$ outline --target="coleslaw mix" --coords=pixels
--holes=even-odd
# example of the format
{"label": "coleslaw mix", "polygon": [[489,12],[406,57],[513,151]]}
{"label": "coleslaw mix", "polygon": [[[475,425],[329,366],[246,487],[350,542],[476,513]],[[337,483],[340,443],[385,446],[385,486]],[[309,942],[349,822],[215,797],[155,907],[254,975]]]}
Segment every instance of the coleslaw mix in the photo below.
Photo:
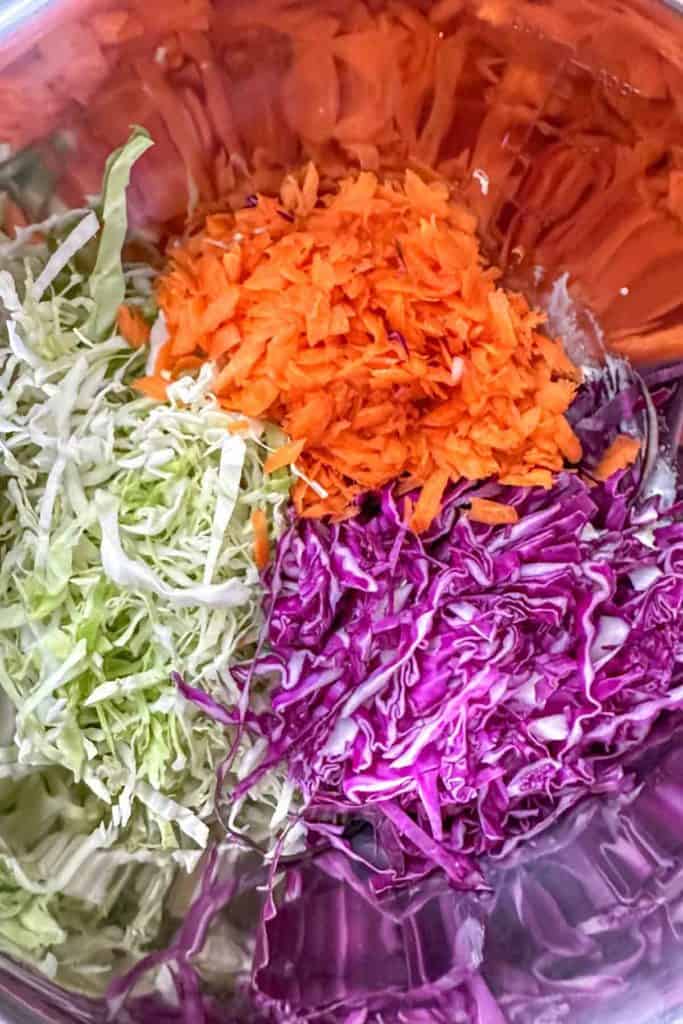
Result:
{"label": "coleslaw mix", "polygon": [[[128,1013],[141,980],[193,1024],[229,1019],[202,990],[203,975],[226,977],[240,999],[250,968],[263,1020],[293,1021],[289,1007],[257,990],[277,901],[297,900],[302,869],[278,889],[283,855],[322,857],[333,878],[351,879],[369,900],[395,890],[414,909],[411,885],[441,879],[462,890],[486,887],[488,866],[590,793],[635,794],[632,759],[664,714],[679,710],[683,699],[683,532],[672,414],[677,371],[645,379],[617,358],[582,377],[522,297],[493,285],[499,271],[482,263],[471,216],[453,206],[447,189],[408,175],[403,189],[362,173],[339,186],[347,208],[330,224],[310,166],[263,213],[254,195],[243,210],[214,213],[174,251],[172,278],[183,285],[169,324],[157,302],[170,280],[128,246],[127,195],[132,167],[152,143],[146,131],[137,129],[108,160],[100,201],[21,230],[0,242],[0,711],[0,950],[72,991],[108,997],[110,1014]],[[223,928],[219,943],[207,937],[223,910],[247,891],[263,893],[258,943]],[[385,210],[407,208],[413,196],[418,207],[402,250]],[[328,355],[332,336],[340,377],[310,394],[311,380]],[[233,853],[247,847],[260,866],[240,875]],[[392,430],[409,405],[424,428],[416,448],[409,420]],[[368,248],[361,266],[347,263],[359,240]],[[325,500],[332,480],[339,500],[331,518]],[[437,228],[433,203],[455,234]],[[157,1005],[130,1019],[155,1020]],[[254,229],[246,245],[235,224]]]}

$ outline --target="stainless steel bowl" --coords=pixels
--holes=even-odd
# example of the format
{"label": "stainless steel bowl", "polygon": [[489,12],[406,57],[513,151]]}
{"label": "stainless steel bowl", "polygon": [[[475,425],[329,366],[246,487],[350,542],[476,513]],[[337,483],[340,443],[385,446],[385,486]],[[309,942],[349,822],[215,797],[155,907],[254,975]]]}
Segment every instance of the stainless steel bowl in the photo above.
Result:
{"label": "stainless steel bowl", "polygon": [[[414,0],[413,9],[432,26],[445,53],[406,134],[391,67],[378,55],[372,79],[363,77],[338,47],[332,65],[341,85],[330,84],[329,40],[307,37],[305,17],[292,30],[291,8],[314,10],[343,25],[354,5],[343,0],[222,0],[188,3],[198,18],[195,54],[185,64],[172,53],[173,33],[187,13],[177,0],[164,6],[163,32],[137,32],[157,5],[113,0],[11,0],[0,7],[0,191],[12,216],[40,216],[62,201],[75,202],[96,189],[108,150],[122,141],[131,115],[148,126],[158,143],[133,177],[132,220],[137,232],[158,234],[183,215],[189,199],[211,201],[227,189],[239,190],[247,165],[264,188],[300,159],[412,162],[433,167],[456,182],[478,214],[484,243],[509,274],[542,301],[572,345],[612,348],[644,364],[683,358],[683,6],[679,0]],[[673,730],[652,746],[638,770],[642,788],[634,801],[593,798],[571,811],[553,830],[494,867],[495,892],[467,917],[481,924],[480,946],[467,945],[487,1024],[673,1024],[683,1020],[681,895],[670,881],[683,856],[683,836],[652,828],[653,808],[681,798],[681,734]],[[6,960],[0,972],[0,1022],[103,1021],[102,1005],[90,997],[64,1011],[58,989]],[[356,983],[337,935],[329,937],[330,977],[317,981],[350,993]],[[452,892],[417,929],[424,956],[444,914],[458,913],[463,897]],[[362,120],[364,96],[372,94],[387,123],[354,137],[354,118]],[[288,908],[286,920],[310,932],[317,904],[304,899]],[[406,989],[418,984],[406,929],[399,951]],[[278,991],[301,967],[288,961],[278,979],[276,959],[263,983]],[[115,9],[131,29],[121,42],[109,35],[103,14]],[[408,24],[405,60],[428,61]],[[163,110],[157,100],[164,83],[175,88],[178,106]],[[182,149],[185,129],[202,142],[198,158]],[[460,969],[461,948],[445,971]],[[385,0],[367,0],[367,10],[375,12]],[[318,103],[305,105],[317,88]],[[311,889],[319,881],[310,867]]]}

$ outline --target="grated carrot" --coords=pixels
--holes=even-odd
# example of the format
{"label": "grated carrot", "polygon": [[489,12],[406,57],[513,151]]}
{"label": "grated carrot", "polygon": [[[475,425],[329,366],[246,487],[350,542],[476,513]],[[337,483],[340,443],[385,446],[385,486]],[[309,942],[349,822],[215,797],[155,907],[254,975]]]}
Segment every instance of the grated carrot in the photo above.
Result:
{"label": "grated carrot", "polygon": [[488,499],[473,498],[468,516],[471,521],[492,525],[513,524],[519,521],[519,517],[515,508],[509,505]]}
{"label": "grated carrot", "polygon": [[227,425],[228,432],[232,434],[239,434],[249,429],[250,421],[246,419],[242,418],[232,422]]}
{"label": "grated carrot", "polygon": [[143,377],[134,382],[134,388],[147,397],[162,402],[167,400],[167,390],[168,382],[158,374],[151,376]]}
{"label": "grated carrot", "polygon": [[550,486],[555,472],[581,456],[580,445],[564,416],[581,376],[559,344],[537,331],[544,318],[519,295],[496,286],[498,270],[485,264],[480,254],[474,216],[452,199],[443,181],[426,182],[408,170],[403,180],[382,180],[367,171],[339,182],[334,192],[318,195],[318,176],[311,166],[299,178],[286,178],[279,198],[263,196],[246,209],[207,216],[201,230],[172,251],[171,265],[158,284],[158,297],[171,335],[159,358],[157,374],[187,357],[217,362],[214,390],[223,408],[276,421],[293,441],[283,458],[295,451],[303,472],[328,492],[323,499],[301,478],[294,487],[294,501],[299,514],[342,516],[354,508],[357,493],[405,476],[423,489],[411,518],[413,530],[424,530],[437,513],[448,480],[497,477],[504,483]]}
{"label": "grated carrot", "polygon": [[196,356],[182,356],[174,365],[172,375],[174,380],[184,375],[191,375],[196,371],[200,369],[203,363],[202,359]]}
{"label": "grated carrot", "polygon": [[132,348],[141,348],[149,342],[150,334],[150,327],[139,310],[134,309],[127,305],[121,305],[118,310],[117,317],[117,324],[120,334]]}
{"label": "grated carrot", "polygon": [[305,446],[305,439],[301,439],[284,445],[269,455],[264,465],[264,473],[271,473],[277,470],[294,463],[301,454]]}
{"label": "grated carrot", "polygon": [[615,473],[633,464],[638,456],[641,449],[641,442],[637,439],[628,435],[618,435],[610,445],[593,472],[593,476],[600,481],[605,481]]}
{"label": "grated carrot", "polygon": [[426,529],[438,513],[443,495],[449,480],[449,473],[445,470],[437,470],[424,484],[411,515],[409,522],[411,529],[418,533]]}
{"label": "grated carrot", "polygon": [[269,561],[270,553],[267,520],[265,513],[262,509],[258,508],[252,512],[251,523],[254,534],[254,558],[257,566],[261,571],[265,569]]}

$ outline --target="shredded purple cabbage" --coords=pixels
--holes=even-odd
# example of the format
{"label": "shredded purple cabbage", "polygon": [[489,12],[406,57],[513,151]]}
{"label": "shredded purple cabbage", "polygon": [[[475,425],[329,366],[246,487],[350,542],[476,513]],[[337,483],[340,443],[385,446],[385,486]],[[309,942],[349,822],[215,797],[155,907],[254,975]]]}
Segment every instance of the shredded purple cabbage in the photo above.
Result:
{"label": "shredded purple cabbage", "polygon": [[[647,465],[647,441],[639,464],[596,486],[577,474],[562,473],[551,490],[459,485],[449,491],[441,514],[426,534],[417,537],[405,528],[404,499],[385,488],[375,509],[340,523],[296,520],[280,541],[277,577],[268,578],[266,653],[233,673],[243,683],[252,676],[270,686],[270,710],[258,719],[269,748],[266,760],[239,788],[241,794],[274,762],[283,761],[308,802],[307,820],[314,828],[333,814],[377,808],[393,827],[390,878],[408,879],[440,866],[454,883],[467,887],[481,882],[476,858],[510,851],[523,837],[533,835],[588,793],[629,790],[623,759],[643,742],[660,714],[683,705],[683,507],[676,504],[669,470]],[[640,418],[660,420],[655,404],[620,367],[584,390],[573,415],[591,465],[614,435]],[[514,504],[521,521],[510,527],[488,527],[467,520],[468,502],[476,495]],[[655,477],[667,485],[656,494]]]}

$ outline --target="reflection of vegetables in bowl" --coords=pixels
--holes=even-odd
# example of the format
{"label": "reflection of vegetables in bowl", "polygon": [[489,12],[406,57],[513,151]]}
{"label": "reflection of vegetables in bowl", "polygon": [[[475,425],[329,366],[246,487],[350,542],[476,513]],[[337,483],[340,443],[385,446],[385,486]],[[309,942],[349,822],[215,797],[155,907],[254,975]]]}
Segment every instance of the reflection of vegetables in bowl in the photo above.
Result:
{"label": "reflection of vegetables in bowl", "polygon": [[[10,957],[3,986],[31,984],[88,1021],[104,1006],[53,988],[103,997],[114,1020],[308,1020],[373,1021],[404,1006],[465,1021],[472,1005],[500,1020],[484,975],[514,1020],[531,1021],[559,974],[609,973],[609,946],[561,939],[526,1011],[510,992],[530,992],[500,954],[478,974],[487,928],[497,927],[510,878],[585,825],[590,793],[641,814],[642,763],[655,762],[680,714],[683,644],[679,446],[682,425],[683,33],[675,14],[654,4],[472,3],[203,2],[119,6],[102,1],[66,5],[4,39],[0,85],[3,328],[0,343],[0,682],[5,723],[0,759],[0,949]],[[350,919],[365,910],[386,942],[385,972],[347,940]],[[309,935],[331,918],[332,951],[309,963]],[[538,914],[539,885],[520,880],[519,916]],[[290,950],[288,930],[304,929]]]}

